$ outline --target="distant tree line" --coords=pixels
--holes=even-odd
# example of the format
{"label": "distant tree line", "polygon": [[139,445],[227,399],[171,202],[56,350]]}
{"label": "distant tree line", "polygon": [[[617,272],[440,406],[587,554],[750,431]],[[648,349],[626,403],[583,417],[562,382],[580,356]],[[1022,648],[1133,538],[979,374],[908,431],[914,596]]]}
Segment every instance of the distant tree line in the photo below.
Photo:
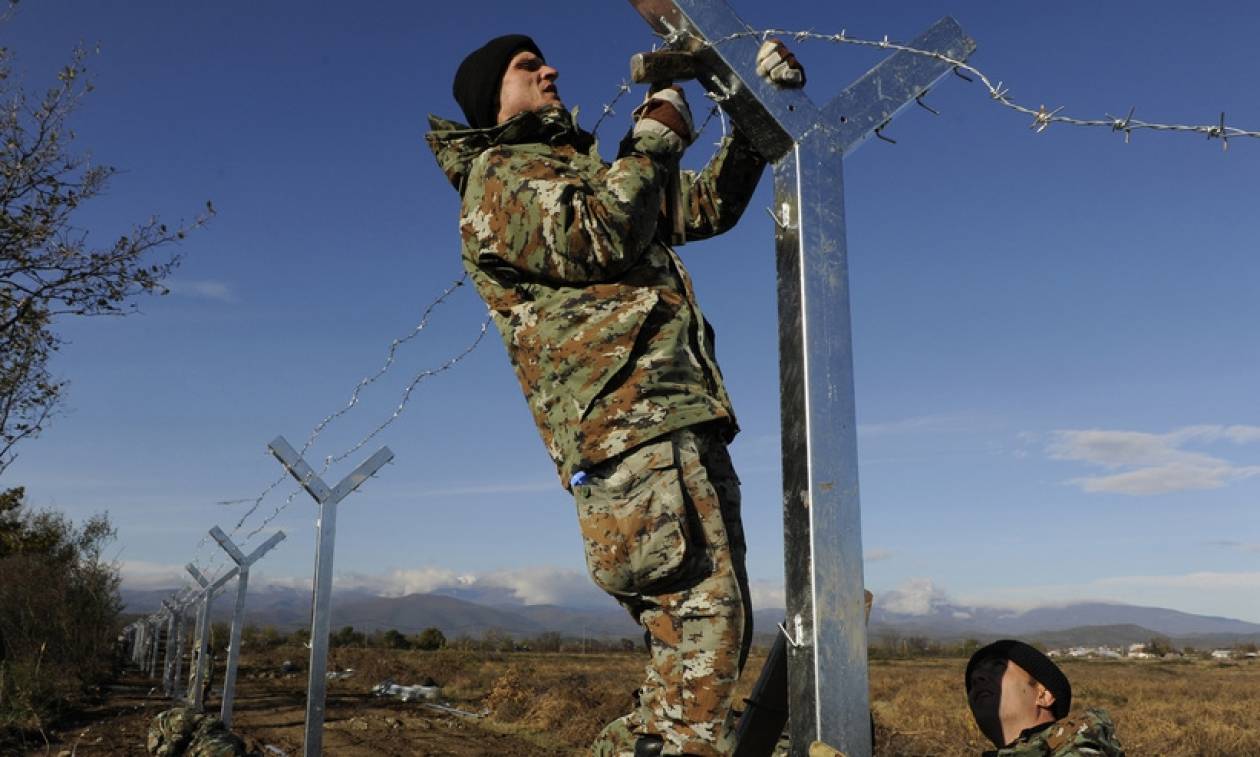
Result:
{"label": "distant tree line", "polygon": [[[629,638],[614,639],[569,637],[556,632],[545,632],[531,636],[518,637],[495,629],[488,630],[476,637],[462,633],[451,640],[437,627],[424,628],[420,633],[407,635],[394,628],[363,633],[352,626],[345,626],[330,633],[330,646],[337,648],[370,648],[429,651],[448,648],[470,651],[505,652],[633,652],[642,648],[642,643]],[[285,633],[272,626],[247,625],[242,632],[243,649],[273,648],[285,645],[306,644],[309,640],[309,631],[305,629]],[[212,636],[215,648],[221,651],[228,633],[227,624],[216,624]]]}

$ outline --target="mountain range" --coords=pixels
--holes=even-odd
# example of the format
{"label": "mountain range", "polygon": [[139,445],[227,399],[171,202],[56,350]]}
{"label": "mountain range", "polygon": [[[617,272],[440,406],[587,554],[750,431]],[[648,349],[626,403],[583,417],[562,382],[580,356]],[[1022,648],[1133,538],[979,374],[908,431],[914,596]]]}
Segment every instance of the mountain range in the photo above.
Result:
{"label": "mountain range", "polygon": [[[1044,642],[1049,646],[1113,646],[1146,641],[1161,635],[1182,646],[1209,647],[1260,641],[1260,624],[1222,617],[1197,615],[1168,609],[1112,603],[1084,602],[1021,611],[935,602],[917,612],[898,612],[877,602],[871,614],[869,635],[874,643],[883,638],[917,636],[943,642],[973,638],[983,641],[1007,636]],[[332,627],[352,626],[361,631],[395,629],[405,634],[415,634],[428,627],[438,627],[449,639],[463,635],[477,637],[492,629],[521,639],[555,631],[567,637],[636,638],[642,633],[624,610],[611,602],[604,608],[527,605],[511,601],[511,596],[495,595],[480,603],[475,595],[453,596],[446,592],[387,597],[354,590],[335,593]],[[265,587],[248,594],[246,622],[288,631],[309,624],[310,593],[288,588]],[[146,614],[155,611],[172,590],[124,591],[123,598],[127,613]],[[762,642],[772,636],[785,611],[773,607],[756,611],[753,623]],[[229,621],[233,603],[231,592],[220,596],[212,607],[213,620]]]}

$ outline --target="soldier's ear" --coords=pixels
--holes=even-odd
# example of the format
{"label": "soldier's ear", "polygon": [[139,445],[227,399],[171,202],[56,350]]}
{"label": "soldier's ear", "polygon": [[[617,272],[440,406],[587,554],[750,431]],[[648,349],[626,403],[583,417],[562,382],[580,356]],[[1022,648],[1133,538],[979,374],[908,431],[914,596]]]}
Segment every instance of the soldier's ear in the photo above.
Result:
{"label": "soldier's ear", "polygon": [[1056,700],[1054,694],[1042,684],[1038,683],[1039,690],[1036,701],[1037,706],[1047,709],[1051,709]]}

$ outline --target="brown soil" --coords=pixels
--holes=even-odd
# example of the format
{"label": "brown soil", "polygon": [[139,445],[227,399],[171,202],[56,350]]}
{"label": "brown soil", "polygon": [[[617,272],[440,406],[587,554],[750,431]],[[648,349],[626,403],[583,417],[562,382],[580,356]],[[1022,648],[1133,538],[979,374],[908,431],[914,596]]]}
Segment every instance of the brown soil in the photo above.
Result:
{"label": "brown soil", "polygon": [[[625,711],[646,659],[641,654],[555,654],[448,651],[435,652],[334,649],[330,668],[355,668],[354,676],[330,682],[324,744],[327,755],[572,756],[589,754],[589,745],[603,724]],[[1073,684],[1076,707],[1103,706],[1115,717],[1118,735],[1130,754],[1191,755],[1260,754],[1260,730],[1254,724],[1260,701],[1260,663],[1067,662],[1063,665]],[[965,660],[873,661],[871,668],[871,701],[877,728],[876,755],[975,755],[986,746],[968,714],[960,686]],[[287,755],[301,755],[306,672],[284,673],[279,667],[283,659],[300,660],[302,649],[281,649],[246,657],[238,688],[235,731],[267,757],[280,756],[263,750],[269,745]],[[79,719],[43,740],[28,741],[27,750],[0,754],[95,755],[142,755],[150,719],[169,705],[150,690],[153,683],[133,672],[115,684],[102,704],[87,709]],[[463,717],[371,695],[371,687],[388,676],[403,684],[435,678],[452,706],[484,717]],[[739,694],[745,695],[762,663],[755,652]],[[209,704],[217,711],[217,692]]]}

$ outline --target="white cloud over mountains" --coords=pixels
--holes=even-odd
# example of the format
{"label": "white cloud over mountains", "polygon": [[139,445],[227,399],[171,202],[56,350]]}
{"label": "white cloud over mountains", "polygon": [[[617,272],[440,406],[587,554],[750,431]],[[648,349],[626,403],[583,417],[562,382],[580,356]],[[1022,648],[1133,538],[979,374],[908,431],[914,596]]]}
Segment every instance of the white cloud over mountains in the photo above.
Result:
{"label": "white cloud over mountains", "polygon": [[[929,578],[913,578],[890,590],[875,590],[877,606],[887,611],[909,615],[929,615],[947,605],[1009,609],[1014,611],[1086,601],[1104,601],[1163,607],[1197,613],[1260,621],[1260,571],[1198,571],[1171,575],[1128,575],[1104,577],[1072,584],[1033,584],[986,589],[982,592],[956,595]],[[414,593],[451,593],[473,601],[500,603],[551,604],[573,607],[612,607],[612,600],[594,586],[585,572],[550,566],[534,566],[528,568],[471,573],[436,567],[389,570],[380,574],[340,573],[335,580],[338,589],[356,589],[387,596],[401,596]],[[136,561],[120,562],[127,590],[171,589],[188,583],[182,566]],[[785,607],[784,584],[778,580],[752,580],[750,586],[753,603],[756,609]],[[310,577],[273,578],[262,574],[251,577],[251,590],[274,586],[309,591]]]}
{"label": "white cloud over mountains", "polygon": [[1151,495],[1182,491],[1216,489],[1236,481],[1260,475],[1260,465],[1241,465],[1190,447],[1226,442],[1238,445],[1260,442],[1260,427],[1240,425],[1197,425],[1162,434],[1131,431],[1094,429],[1054,431],[1047,447],[1048,454],[1054,459],[1084,462],[1116,472],[1103,475],[1081,477],[1069,480],[1087,492],[1107,492],[1134,495]]}
{"label": "white cloud over mountains", "polygon": [[914,578],[902,584],[899,588],[878,593],[874,602],[883,610],[894,613],[910,615],[929,615],[940,606],[952,603],[948,594],[929,578]]}

